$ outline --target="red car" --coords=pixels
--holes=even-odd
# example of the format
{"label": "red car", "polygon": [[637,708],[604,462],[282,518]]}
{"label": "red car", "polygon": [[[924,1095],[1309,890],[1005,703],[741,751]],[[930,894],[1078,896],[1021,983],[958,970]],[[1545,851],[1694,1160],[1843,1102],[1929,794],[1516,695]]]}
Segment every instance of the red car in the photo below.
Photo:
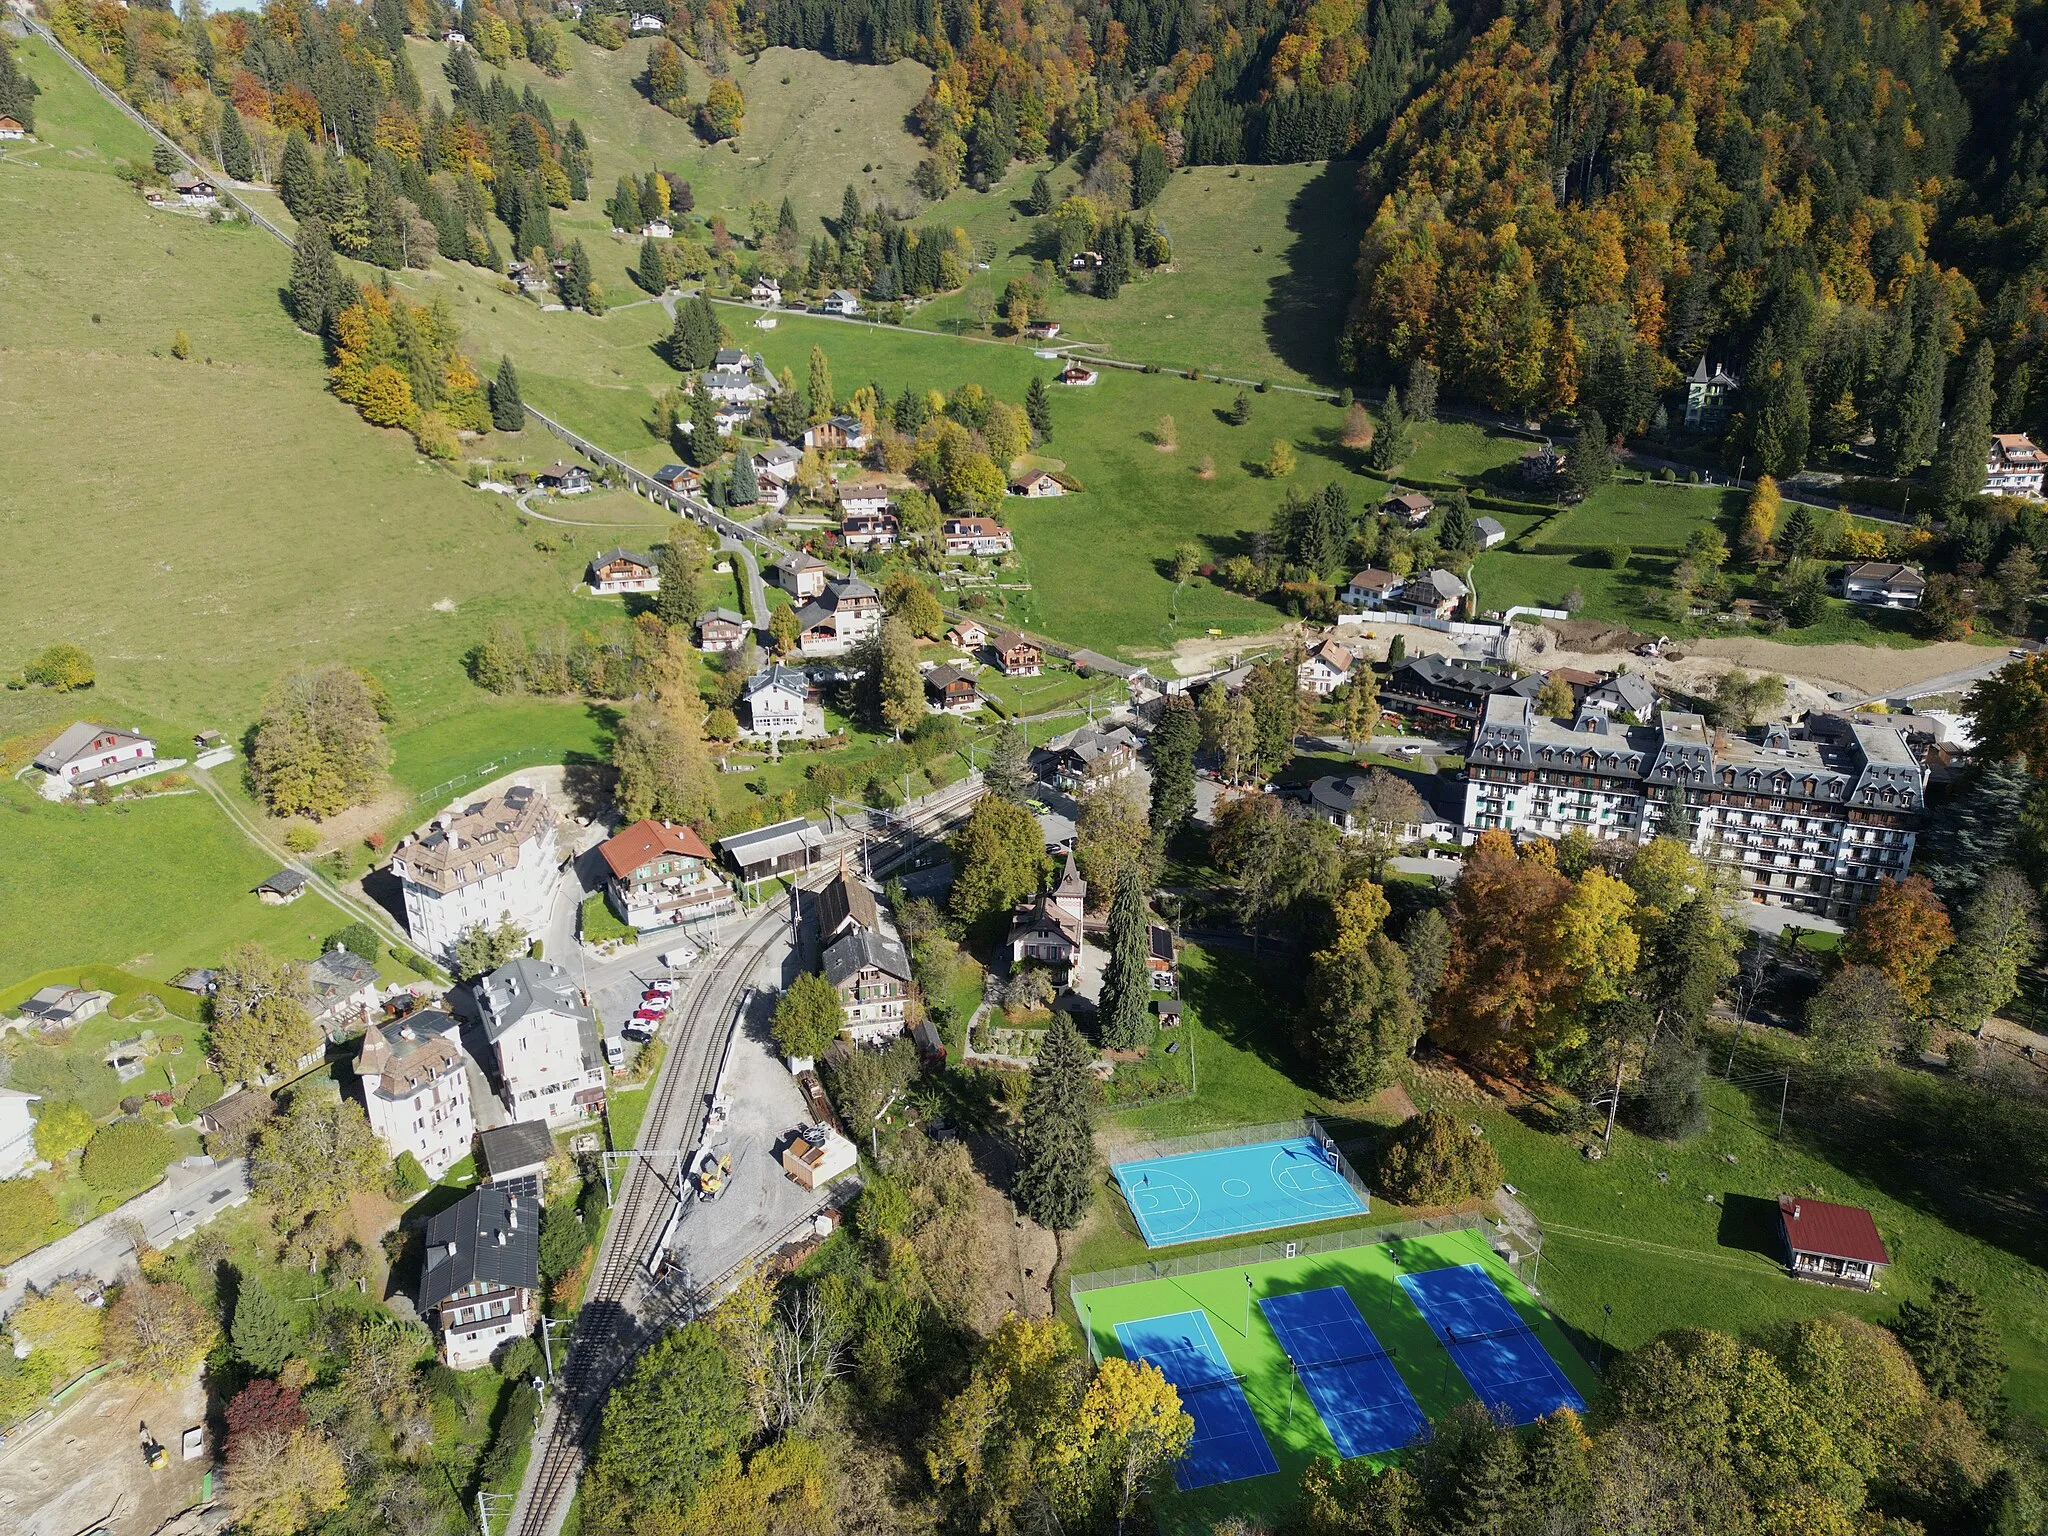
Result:
{"label": "red car", "polygon": [[663,1010],[650,1008],[644,1008],[637,1011],[633,1016],[635,1020],[653,1023],[659,1023],[665,1016]]}

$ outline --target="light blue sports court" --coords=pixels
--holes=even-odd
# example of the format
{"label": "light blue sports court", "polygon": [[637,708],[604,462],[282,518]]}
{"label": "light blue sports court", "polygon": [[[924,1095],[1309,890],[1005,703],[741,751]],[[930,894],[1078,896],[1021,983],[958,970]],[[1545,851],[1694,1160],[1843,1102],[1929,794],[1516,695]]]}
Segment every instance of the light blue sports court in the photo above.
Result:
{"label": "light blue sports court", "polygon": [[1112,1170],[1148,1247],[1158,1247],[1365,1214],[1370,1200],[1331,1142],[1317,1133],[1116,1163]]}
{"label": "light blue sports court", "polygon": [[1240,1380],[1234,1375],[1205,1313],[1198,1310],[1116,1324],[1115,1333],[1126,1358],[1153,1364],[1180,1395],[1182,1408],[1195,1421],[1193,1437],[1173,1476],[1182,1491],[1278,1472],[1278,1463],[1253,1414]]}
{"label": "light blue sports court", "polygon": [[1478,1263],[1398,1275],[1398,1281],[1443,1344],[1481,1402],[1517,1425],[1530,1424],[1563,1406],[1583,1414],[1586,1404],[1528,1323],[1506,1298],[1495,1279]]}

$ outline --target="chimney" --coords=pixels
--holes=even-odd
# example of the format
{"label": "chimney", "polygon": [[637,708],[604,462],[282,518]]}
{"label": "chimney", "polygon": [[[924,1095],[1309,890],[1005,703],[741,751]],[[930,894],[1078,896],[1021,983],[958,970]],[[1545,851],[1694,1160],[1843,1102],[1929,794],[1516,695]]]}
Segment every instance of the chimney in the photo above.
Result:
{"label": "chimney", "polygon": [[514,1231],[518,1230],[518,1209],[515,1197],[508,1200],[509,1222],[510,1229]]}
{"label": "chimney", "polygon": [[1795,1221],[1799,1220],[1801,1215],[1801,1207],[1800,1203],[1795,1201],[1792,1211],[1792,1216]]}

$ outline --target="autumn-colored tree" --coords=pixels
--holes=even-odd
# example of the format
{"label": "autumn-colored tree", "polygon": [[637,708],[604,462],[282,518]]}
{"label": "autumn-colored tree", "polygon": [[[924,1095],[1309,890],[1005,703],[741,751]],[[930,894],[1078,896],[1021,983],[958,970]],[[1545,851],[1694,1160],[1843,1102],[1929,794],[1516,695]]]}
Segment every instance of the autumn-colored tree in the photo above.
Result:
{"label": "autumn-colored tree", "polygon": [[257,1536],[295,1536],[322,1516],[341,1508],[347,1499],[347,1483],[340,1457],[325,1438],[306,1428],[287,1432],[271,1431],[239,1438],[231,1447],[226,1480],[226,1496],[238,1530]]}
{"label": "autumn-colored tree", "polygon": [[2034,653],[2009,663],[1991,676],[1975,684],[1964,700],[1964,711],[1971,717],[1976,759],[1981,762],[1997,762],[2022,757],[2036,779],[2048,777],[2048,653]]}
{"label": "autumn-colored tree", "polygon": [[1296,456],[1292,447],[1284,441],[1276,441],[1262,467],[1264,474],[1271,479],[1285,478],[1293,474],[1297,466]]}
{"label": "autumn-colored tree", "polygon": [[1073,1519],[1091,1513],[1119,1530],[1157,1477],[1181,1458],[1193,1437],[1194,1421],[1183,1409],[1177,1392],[1155,1365],[1111,1356],[1103,1360],[1084,1391],[1070,1431],[1059,1438],[1052,1449],[1050,1482]]}
{"label": "autumn-colored tree", "polygon": [[1758,477],[1746,507],[1738,545],[1744,558],[1752,564],[1760,564],[1770,557],[1781,505],[1781,498],[1775,479],[1768,475]]}
{"label": "autumn-colored tree", "polygon": [[139,1277],[125,1284],[107,1312],[105,1338],[109,1355],[126,1361],[130,1371],[166,1384],[181,1379],[207,1354],[219,1332],[213,1315],[181,1286],[170,1282],[154,1283]]}
{"label": "autumn-colored tree", "polygon": [[1518,853],[1508,832],[1482,831],[1466,858],[1451,900],[1452,946],[1430,1028],[1439,1043],[1502,1068],[1517,1069],[1527,1064],[1536,1042],[1539,1023],[1568,981],[1553,962],[1552,939],[1556,919],[1573,887],[1556,869],[1550,844],[1535,843]]}
{"label": "autumn-colored tree", "polygon": [[1954,933],[1945,907],[1927,877],[1912,874],[1903,879],[1882,881],[1876,896],[1860,910],[1840,950],[1845,964],[1871,966],[1886,975],[1914,1017],[1924,1017],[1928,1009],[1934,974],[1944,952],[1954,943]]}
{"label": "autumn-colored tree", "polygon": [[1368,410],[1362,402],[1354,400],[1347,410],[1344,426],[1341,430],[1341,442],[1344,447],[1358,451],[1369,449],[1373,443],[1375,432],[1375,425]]}

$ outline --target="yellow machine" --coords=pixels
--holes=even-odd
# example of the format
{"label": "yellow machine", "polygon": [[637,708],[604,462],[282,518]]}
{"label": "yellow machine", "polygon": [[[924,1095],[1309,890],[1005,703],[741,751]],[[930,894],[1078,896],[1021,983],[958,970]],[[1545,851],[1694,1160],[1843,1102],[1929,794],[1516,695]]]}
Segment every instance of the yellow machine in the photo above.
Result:
{"label": "yellow machine", "polygon": [[142,1449],[146,1463],[152,1471],[166,1470],[170,1463],[166,1448],[149,1433],[146,1422],[141,1422],[139,1428]]}
{"label": "yellow machine", "polygon": [[730,1154],[718,1154],[706,1151],[697,1169],[697,1182],[700,1195],[705,1199],[714,1199],[718,1197],[731,1173],[732,1161]]}

